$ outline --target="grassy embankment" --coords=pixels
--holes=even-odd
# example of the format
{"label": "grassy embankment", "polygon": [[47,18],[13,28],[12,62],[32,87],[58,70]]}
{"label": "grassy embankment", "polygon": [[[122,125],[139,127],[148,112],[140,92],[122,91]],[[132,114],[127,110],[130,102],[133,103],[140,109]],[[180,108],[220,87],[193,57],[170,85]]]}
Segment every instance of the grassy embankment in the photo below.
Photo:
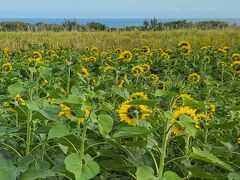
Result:
{"label": "grassy embankment", "polygon": [[208,45],[220,47],[223,46],[238,46],[240,41],[240,29],[226,29],[224,30],[209,30],[205,31],[199,30],[182,30],[154,32],[143,32],[139,31],[125,32],[0,32],[0,48],[8,47],[12,50],[15,50],[19,48],[27,48],[29,44],[38,44],[45,43],[49,44],[51,48],[63,47],[67,47],[71,46],[77,48],[83,48],[87,46],[95,46],[101,49],[106,50],[110,48],[120,47],[126,49],[130,49],[135,47],[139,47],[143,45],[147,45],[153,47],[160,47],[165,48],[169,46],[175,45],[181,40],[188,40],[193,46],[193,47],[197,48],[206,44]]}

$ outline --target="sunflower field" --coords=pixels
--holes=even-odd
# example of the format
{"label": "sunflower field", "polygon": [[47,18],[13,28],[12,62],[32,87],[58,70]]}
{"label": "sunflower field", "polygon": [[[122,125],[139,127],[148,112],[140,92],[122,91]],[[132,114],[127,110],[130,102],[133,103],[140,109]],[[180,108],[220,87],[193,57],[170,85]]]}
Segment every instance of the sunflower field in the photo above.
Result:
{"label": "sunflower field", "polygon": [[8,48],[0,49],[0,180],[32,180],[36,179],[57,180],[132,180],[167,180],[190,179],[219,179],[240,180],[240,46],[215,48],[207,45],[203,47],[194,49],[188,41],[181,41],[177,45],[164,49],[145,46],[128,50],[118,48],[106,51],[101,51],[96,47],[88,47],[83,50],[72,48],[59,48],[53,49],[45,45],[30,45],[28,49],[21,49],[12,51]]}

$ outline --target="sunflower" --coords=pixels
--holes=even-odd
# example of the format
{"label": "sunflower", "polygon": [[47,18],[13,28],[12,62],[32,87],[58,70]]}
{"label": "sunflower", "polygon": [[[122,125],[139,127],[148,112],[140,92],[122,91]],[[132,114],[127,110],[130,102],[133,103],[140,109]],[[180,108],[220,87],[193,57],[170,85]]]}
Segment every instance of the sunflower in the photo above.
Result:
{"label": "sunflower", "polygon": [[239,144],[240,146],[240,138],[237,138],[237,144]]}
{"label": "sunflower", "polygon": [[150,74],[149,77],[152,81],[154,83],[158,83],[159,81],[159,77],[155,74]]}
{"label": "sunflower", "polygon": [[197,84],[200,80],[201,79],[200,75],[196,73],[193,73],[188,76],[188,81],[192,83]]}
{"label": "sunflower", "polygon": [[12,67],[11,63],[6,63],[2,65],[2,70],[6,72],[8,72],[12,71],[13,67]]}
{"label": "sunflower", "polygon": [[161,48],[159,48],[154,51],[161,54],[163,51],[163,49]]}
{"label": "sunflower", "polygon": [[44,79],[45,80],[41,80],[40,83],[41,86],[44,86],[48,84],[48,80]]}
{"label": "sunflower", "polygon": [[89,73],[87,69],[86,68],[82,68],[81,73],[84,77],[88,77],[89,75]]}
{"label": "sunflower", "polygon": [[185,56],[190,54],[191,52],[191,47],[189,46],[181,46],[183,47],[179,48],[179,50],[181,54],[181,55]]}
{"label": "sunflower", "polygon": [[102,51],[100,55],[100,57],[105,58],[107,57],[108,53],[106,51]]}
{"label": "sunflower", "polygon": [[123,53],[121,52],[124,51],[120,48],[116,48],[115,50],[114,48],[114,53],[117,54]]}
{"label": "sunflower", "polygon": [[112,66],[107,66],[103,68],[102,72],[105,73],[109,71],[112,71],[116,69]]}
{"label": "sunflower", "polygon": [[99,53],[99,51],[97,47],[91,47],[90,49],[90,53],[93,54],[98,55]]}
{"label": "sunflower", "polygon": [[12,112],[16,112],[15,107],[16,106],[12,103],[7,101],[8,102],[4,102],[4,107],[8,109],[8,110]]}
{"label": "sunflower", "polygon": [[218,52],[221,53],[226,54],[228,52],[226,50],[222,48],[218,48]]}
{"label": "sunflower", "polygon": [[144,74],[150,71],[150,65],[146,64],[144,64],[140,66],[144,67],[143,68],[144,72],[143,71]]}
{"label": "sunflower", "polygon": [[129,62],[132,60],[133,56],[133,54],[129,51],[125,51],[121,53],[120,52],[118,59],[120,59],[124,61]]}
{"label": "sunflower", "polygon": [[150,109],[145,105],[131,105],[131,100],[125,100],[120,106],[117,111],[119,115],[120,121],[122,121],[126,123],[131,126],[136,126],[137,124],[137,122],[133,120],[138,119],[143,120],[147,117],[150,116]]}
{"label": "sunflower", "polygon": [[32,55],[33,60],[36,62],[40,62],[42,59],[42,54],[38,51],[34,51]]}
{"label": "sunflower", "polygon": [[148,96],[143,93],[145,92],[137,92],[133,93],[130,97],[132,99],[148,99]]}
{"label": "sunflower", "polygon": [[231,59],[232,57],[232,61],[240,61],[240,53],[233,53]]}
{"label": "sunflower", "polygon": [[145,54],[149,54],[151,51],[151,49],[147,46],[142,46],[141,51]]}
{"label": "sunflower", "polygon": [[160,80],[157,84],[157,88],[160,90],[165,90],[165,84],[161,81]]}
{"label": "sunflower", "polygon": [[24,99],[22,98],[20,94],[17,94],[15,97],[15,98],[18,103],[18,104],[22,105],[26,105],[26,103]]}
{"label": "sunflower", "polygon": [[47,99],[48,103],[53,104],[56,99],[54,98],[49,98]]}
{"label": "sunflower", "polygon": [[143,74],[144,72],[144,68],[143,70],[142,66],[138,65],[133,67],[132,67],[131,71],[134,77],[135,75],[135,77],[138,76],[139,74]]}
{"label": "sunflower", "polygon": [[209,64],[210,64],[211,60],[210,56],[205,56],[204,55],[203,60]]}
{"label": "sunflower", "polygon": [[181,94],[177,96],[173,103],[173,108],[175,109],[179,107],[179,104],[183,105],[182,104],[182,100],[184,99],[193,100],[193,98],[188,94]]}
{"label": "sunflower", "polygon": [[118,88],[120,88],[120,89],[124,87],[124,85],[125,81],[123,80],[119,80],[117,84]]}
{"label": "sunflower", "polygon": [[3,52],[6,56],[7,55],[10,53],[10,49],[6,47],[7,48],[3,48]]}
{"label": "sunflower", "polygon": [[180,41],[178,44],[179,49],[180,48],[184,47],[188,47],[191,48],[191,46],[189,42],[187,41]]}
{"label": "sunflower", "polygon": [[212,47],[210,46],[204,46],[199,49],[203,51],[210,49]]}
{"label": "sunflower", "polygon": [[89,59],[90,62],[96,62],[97,60],[98,59],[94,56],[90,56]]}
{"label": "sunflower", "polygon": [[170,55],[165,52],[161,53],[161,56],[160,57],[165,60],[169,60],[170,59]]}
{"label": "sunflower", "polygon": [[234,74],[240,74],[240,61],[234,61],[230,66],[230,67]]}
{"label": "sunflower", "polygon": [[[172,133],[175,137],[176,136],[184,134],[184,133],[183,129],[182,129],[178,127],[174,127],[174,126],[181,116],[185,115],[193,119],[194,123],[196,128],[200,128],[199,124],[199,120],[196,114],[196,109],[193,109],[187,106],[183,106],[185,107],[180,107],[180,108],[173,112],[174,118],[175,119],[170,120],[170,125],[172,125],[173,126]],[[173,129],[176,128],[178,129]]]}

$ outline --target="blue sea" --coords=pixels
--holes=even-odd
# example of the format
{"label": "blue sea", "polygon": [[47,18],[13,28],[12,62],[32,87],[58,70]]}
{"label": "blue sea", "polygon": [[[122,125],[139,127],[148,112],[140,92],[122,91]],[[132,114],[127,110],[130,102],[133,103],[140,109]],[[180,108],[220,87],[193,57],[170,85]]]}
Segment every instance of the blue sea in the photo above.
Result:
{"label": "blue sea", "polygon": [[[75,20],[80,23],[83,24],[91,22],[95,22],[104,24],[108,26],[108,27],[112,27],[119,28],[129,26],[137,26],[142,25],[144,20],[150,20],[150,18],[71,18],[22,18],[0,18],[0,22],[17,21],[28,22],[26,23],[34,24],[39,22],[50,23],[54,23],[59,24],[64,23],[65,20]],[[205,21],[214,20],[224,21],[231,24],[235,24],[240,25],[240,18],[187,18],[183,19],[177,18],[157,18],[158,20],[159,21],[164,23],[179,20],[185,20],[195,22]]]}

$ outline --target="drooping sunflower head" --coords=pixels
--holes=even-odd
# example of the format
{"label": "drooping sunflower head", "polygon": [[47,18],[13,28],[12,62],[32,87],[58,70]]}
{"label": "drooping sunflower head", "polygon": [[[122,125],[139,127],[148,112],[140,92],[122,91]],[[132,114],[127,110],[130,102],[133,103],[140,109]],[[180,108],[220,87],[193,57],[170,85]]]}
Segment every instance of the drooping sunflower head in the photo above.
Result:
{"label": "drooping sunflower head", "polygon": [[199,82],[201,78],[201,76],[200,75],[196,73],[193,73],[188,76],[188,80],[190,83],[194,83],[195,84],[199,83]]}
{"label": "drooping sunflower head", "polygon": [[143,74],[144,72],[144,70],[142,66],[138,65],[133,67],[132,67],[131,71],[134,77],[135,75],[135,77],[138,76],[139,74]]}
{"label": "drooping sunflower head", "polygon": [[148,97],[145,93],[144,95],[144,92],[134,92],[136,93],[131,94],[130,98],[133,99],[148,99]]}
{"label": "drooping sunflower head", "polygon": [[5,48],[3,48],[3,52],[6,56],[7,55],[10,53],[10,49],[7,47]]}
{"label": "drooping sunflower head", "polygon": [[99,53],[99,51],[97,47],[91,47],[90,49],[90,53],[93,54],[98,55]]}
{"label": "drooping sunflower head", "polygon": [[88,77],[90,75],[87,69],[88,68],[82,68],[81,73],[83,77]]}
{"label": "drooping sunflower head", "polygon": [[150,109],[145,105],[131,105],[131,100],[125,100],[120,106],[117,111],[120,119],[120,121],[122,121],[126,123],[131,126],[136,126],[138,120],[143,120],[147,117],[150,116]]}
{"label": "drooping sunflower head", "polygon": [[230,66],[231,69],[234,74],[240,74],[240,61],[234,61]]}
{"label": "drooping sunflower head", "polygon": [[95,63],[97,60],[98,59],[94,56],[90,56],[89,59],[90,62]]}
{"label": "drooping sunflower head", "polygon": [[13,68],[11,63],[6,63],[2,65],[2,70],[6,72],[8,72],[12,71]]}
{"label": "drooping sunflower head", "polygon": [[123,80],[118,80],[117,84],[118,88],[122,89],[124,86],[125,81]]}

